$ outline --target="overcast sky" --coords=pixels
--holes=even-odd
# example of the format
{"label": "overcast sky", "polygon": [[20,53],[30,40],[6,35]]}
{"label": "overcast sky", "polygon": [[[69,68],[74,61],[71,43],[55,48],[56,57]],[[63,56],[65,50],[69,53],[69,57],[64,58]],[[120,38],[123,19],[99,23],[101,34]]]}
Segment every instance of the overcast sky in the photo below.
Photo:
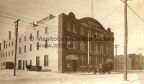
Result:
{"label": "overcast sky", "polygon": [[[47,16],[50,14],[56,15],[56,16],[60,14],[60,13],[64,13],[68,14],[69,12],[73,12],[75,15],[77,19],[85,17],[91,17],[91,0],[0,0],[0,36],[0,42],[5,39],[6,41],[8,38],[8,31],[12,31],[12,36],[14,36],[14,25],[7,24],[3,24],[6,23],[10,23],[13,24],[15,20],[9,19],[2,17],[1,16],[2,15],[9,17],[16,18],[14,19],[19,19],[20,16],[21,18],[27,18],[22,20],[29,21],[26,19],[30,19],[29,22],[35,21]],[[105,28],[106,29],[109,27],[114,32],[115,42],[114,44],[119,44],[118,50],[117,53],[119,54],[123,54],[124,48],[123,50],[124,42],[124,6],[120,0],[93,0],[93,18],[94,18],[100,22]],[[137,49],[144,47],[144,28],[142,20],[140,20],[128,7],[128,53],[135,53],[137,54],[141,52]],[[143,11],[144,13],[143,7],[144,9],[144,0],[133,0],[131,1],[129,0],[128,3],[131,8],[142,18],[144,18]],[[18,29],[20,33],[24,32],[25,28]],[[5,15],[7,14],[1,13],[3,12],[8,13],[12,14],[10,15]],[[104,19],[103,18],[109,14],[110,13],[111,13],[109,16]],[[20,22],[20,25],[25,25],[24,23]],[[17,17],[15,17],[11,16],[11,15],[14,15],[19,16]],[[115,9],[117,9],[113,12],[111,12]],[[5,22],[3,23],[1,23],[1,22]],[[119,5],[122,4],[121,6]]]}

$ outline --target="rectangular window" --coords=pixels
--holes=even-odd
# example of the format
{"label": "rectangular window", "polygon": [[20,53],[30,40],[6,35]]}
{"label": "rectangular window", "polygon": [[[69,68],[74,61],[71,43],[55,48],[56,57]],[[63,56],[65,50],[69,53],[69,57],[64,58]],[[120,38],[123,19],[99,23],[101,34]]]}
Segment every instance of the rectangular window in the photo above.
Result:
{"label": "rectangular window", "polygon": [[97,57],[96,56],[95,59],[95,66],[99,66],[97,65],[98,63]]}
{"label": "rectangular window", "polygon": [[72,61],[67,59],[66,58],[67,67],[71,67],[72,63]]}
{"label": "rectangular window", "polygon": [[1,54],[1,59],[2,57],[2,52]]}
{"label": "rectangular window", "polygon": [[48,55],[44,55],[44,66],[48,66]]}
{"label": "rectangular window", "polygon": [[80,30],[80,34],[83,35],[84,35],[84,27],[81,27]]}
{"label": "rectangular window", "polygon": [[80,41],[80,50],[85,51],[86,49],[86,42],[82,41]]}
{"label": "rectangular window", "polygon": [[73,32],[76,33],[77,31],[76,30],[76,26],[77,25],[73,24]]}
{"label": "rectangular window", "polygon": [[92,56],[89,56],[89,63],[91,67],[93,64],[93,60],[92,62],[93,58]]}
{"label": "rectangular window", "polygon": [[48,27],[45,27],[45,34],[48,34]]}
{"label": "rectangular window", "polygon": [[8,56],[10,56],[10,50],[8,53]]}
{"label": "rectangular window", "polygon": [[67,31],[71,31],[71,27],[70,23],[67,23]]}
{"label": "rectangular window", "polygon": [[86,66],[86,57],[84,56],[80,56],[80,63],[81,61],[80,66]]}
{"label": "rectangular window", "polygon": [[37,42],[37,50],[39,50],[39,42]]}
{"label": "rectangular window", "polygon": [[31,32],[29,39],[32,40],[33,38],[32,34]]}
{"label": "rectangular window", "polygon": [[70,49],[73,47],[70,39],[71,39],[71,37],[67,37],[67,48]]}
{"label": "rectangular window", "polygon": [[6,53],[6,58],[7,56],[7,51]]}
{"label": "rectangular window", "polygon": [[13,49],[12,51],[12,57],[13,55]]}
{"label": "rectangular window", "polygon": [[21,54],[21,47],[19,47],[19,54]]}
{"label": "rectangular window", "polygon": [[26,41],[26,36],[24,36],[24,41]]}
{"label": "rectangular window", "polygon": [[30,44],[30,51],[32,51],[32,44]]}
{"label": "rectangular window", "polygon": [[12,45],[13,47],[13,43],[12,41]]}
{"label": "rectangular window", "polygon": [[19,38],[19,43],[21,43],[21,38]]}
{"label": "rectangular window", "polygon": [[39,29],[37,32],[37,37],[39,37]]}
{"label": "rectangular window", "polygon": [[92,42],[90,40],[89,45],[90,50],[92,53],[93,49]]}
{"label": "rectangular window", "polygon": [[36,66],[40,66],[40,57],[38,56],[36,56]]}
{"label": "rectangular window", "polygon": [[24,46],[24,53],[26,53],[26,46]]}

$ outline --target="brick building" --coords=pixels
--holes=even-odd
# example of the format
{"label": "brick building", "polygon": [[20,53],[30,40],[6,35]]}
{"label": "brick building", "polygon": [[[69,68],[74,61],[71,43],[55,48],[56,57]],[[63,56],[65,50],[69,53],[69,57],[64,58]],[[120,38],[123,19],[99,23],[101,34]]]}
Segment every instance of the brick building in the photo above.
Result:
{"label": "brick building", "polygon": [[[88,69],[88,59],[89,61],[89,70],[92,71],[94,67],[99,65],[100,64],[108,62],[111,66],[111,70],[114,66],[113,60],[114,60],[113,48],[114,42],[114,35],[110,28],[106,30],[98,21],[94,19],[89,17],[85,17],[78,20],[72,12],[67,15],[63,13],[58,16],[55,16],[51,15],[41,20],[36,22],[30,23],[26,31],[18,36],[17,59],[17,69],[25,69],[26,64],[27,65],[38,66],[42,66],[42,70],[47,69],[54,71],[65,72],[87,71]],[[3,49],[1,45],[0,56],[1,54],[0,60],[0,64],[1,62],[0,68],[5,68],[14,62],[15,42],[15,38],[9,38],[9,40],[3,42]],[[89,58],[88,55],[88,42],[89,44]]]}

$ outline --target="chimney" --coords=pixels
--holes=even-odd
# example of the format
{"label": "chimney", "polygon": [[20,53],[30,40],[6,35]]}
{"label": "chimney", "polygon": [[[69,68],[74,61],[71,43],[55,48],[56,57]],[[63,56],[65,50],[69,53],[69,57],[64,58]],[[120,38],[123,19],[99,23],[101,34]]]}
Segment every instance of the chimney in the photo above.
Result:
{"label": "chimney", "polygon": [[1,49],[1,42],[0,44],[0,51]]}
{"label": "chimney", "polygon": [[9,31],[9,41],[11,38],[11,31]]}
{"label": "chimney", "polygon": [[4,39],[3,44],[4,50],[5,48],[5,41]]}

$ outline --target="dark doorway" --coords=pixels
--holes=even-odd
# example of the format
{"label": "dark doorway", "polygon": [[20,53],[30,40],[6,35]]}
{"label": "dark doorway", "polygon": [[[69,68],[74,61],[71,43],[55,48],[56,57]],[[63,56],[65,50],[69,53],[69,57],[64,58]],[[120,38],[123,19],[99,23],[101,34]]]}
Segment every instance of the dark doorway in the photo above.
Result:
{"label": "dark doorway", "polygon": [[23,60],[23,71],[25,68],[25,62]]}
{"label": "dark doorway", "polygon": [[73,60],[73,64],[72,69],[73,67],[73,72],[76,72],[76,60]]}
{"label": "dark doorway", "polygon": [[21,68],[22,60],[18,60],[18,69],[21,69],[22,67]]}

